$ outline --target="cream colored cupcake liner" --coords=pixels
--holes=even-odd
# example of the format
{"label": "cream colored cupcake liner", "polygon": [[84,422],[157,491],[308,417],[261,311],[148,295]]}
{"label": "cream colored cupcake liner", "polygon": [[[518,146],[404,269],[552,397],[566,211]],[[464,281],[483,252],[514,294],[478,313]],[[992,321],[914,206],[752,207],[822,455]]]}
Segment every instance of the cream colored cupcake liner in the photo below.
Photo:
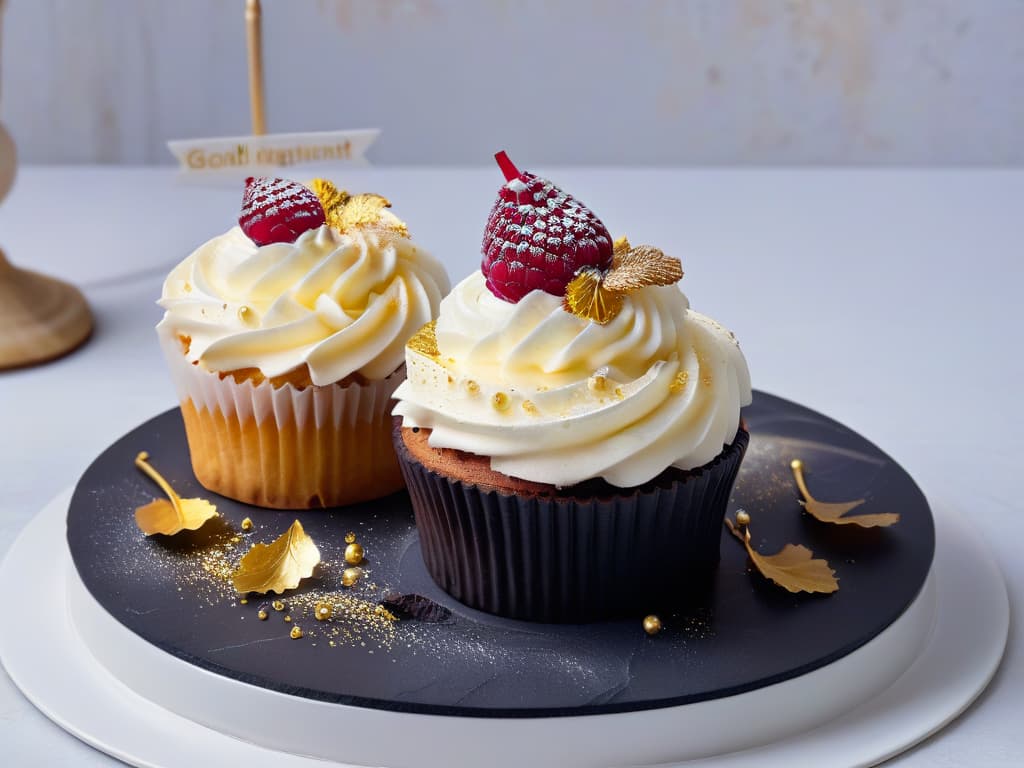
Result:
{"label": "cream colored cupcake liner", "polygon": [[161,337],[161,343],[181,405],[194,474],[206,489],[246,503],[272,508],[297,509],[338,506],[377,498],[399,490],[403,484],[391,440],[391,396],[404,377],[403,369],[386,378],[366,384],[331,385],[297,388],[289,383],[276,388],[267,380],[255,385],[250,379],[237,384],[232,376],[210,372],[188,362],[177,339]]}

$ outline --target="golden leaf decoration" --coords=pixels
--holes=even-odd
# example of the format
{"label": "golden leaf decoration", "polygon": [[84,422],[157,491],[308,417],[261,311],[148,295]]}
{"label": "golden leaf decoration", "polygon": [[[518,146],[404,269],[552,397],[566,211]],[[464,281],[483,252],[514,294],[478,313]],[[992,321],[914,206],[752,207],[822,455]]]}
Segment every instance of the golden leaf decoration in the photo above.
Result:
{"label": "golden leaf decoration", "polygon": [[790,466],[803,499],[801,503],[806,511],[817,520],[826,523],[840,525],[851,524],[866,528],[891,526],[899,521],[900,517],[899,513],[878,513],[854,515],[848,515],[849,512],[865,503],[863,498],[848,502],[821,502],[813,497],[807,487],[803,472],[804,466],[800,459],[793,459]]}
{"label": "golden leaf decoration", "polygon": [[617,258],[612,268],[605,276],[603,282],[605,288],[612,291],[625,292],[648,286],[661,286],[675,284],[684,276],[680,260],[665,255],[661,250],[649,245],[641,245],[630,249]]}
{"label": "golden leaf decoration", "polygon": [[679,260],[665,255],[661,250],[649,245],[631,246],[627,238],[623,237],[614,241],[612,266],[605,273],[595,268],[582,268],[566,287],[563,303],[564,310],[577,316],[601,324],[606,324],[619,314],[623,306],[625,293],[649,286],[674,284],[682,278],[683,271]]}
{"label": "golden leaf decoration", "polygon": [[263,594],[269,592],[281,593],[298,586],[302,579],[309,577],[321,560],[321,554],[314,542],[305,532],[299,520],[295,520],[288,530],[270,544],[256,543],[242,558],[232,578],[235,589],[240,594],[252,592]]}
{"label": "golden leaf decoration", "polygon": [[147,536],[157,534],[174,535],[184,530],[197,530],[209,520],[220,515],[215,506],[206,500],[198,498],[182,499],[162,476],[148,463],[149,455],[143,450],[135,458],[135,465],[146,474],[161,488],[168,498],[155,500],[135,509],[135,521],[140,530]]}
{"label": "golden leaf decoration", "polygon": [[312,181],[311,188],[318,197],[324,209],[327,224],[342,233],[357,227],[373,227],[392,231],[403,236],[408,236],[407,225],[385,209],[390,208],[392,203],[382,196],[374,193],[364,193],[353,195],[344,190],[340,190],[331,182],[325,179],[317,178]]}
{"label": "golden leaf decoration", "polygon": [[801,545],[786,544],[779,552],[773,555],[763,555],[752,547],[749,525],[749,516],[742,512],[737,514],[738,524],[726,518],[725,523],[729,530],[744,546],[752,563],[763,576],[791,593],[807,592],[828,594],[837,591],[839,587],[835,574],[825,559],[814,559],[812,551]]}
{"label": "golden leaf decoration", "polygon": [[591,320],[604,325],[618,315],[623,305],[623,297],[621,293],[608,290],[604,287],[601,272],[596,269],[584,269],[579,272],[566,288],[563,305],[567,311],[579,317]]}

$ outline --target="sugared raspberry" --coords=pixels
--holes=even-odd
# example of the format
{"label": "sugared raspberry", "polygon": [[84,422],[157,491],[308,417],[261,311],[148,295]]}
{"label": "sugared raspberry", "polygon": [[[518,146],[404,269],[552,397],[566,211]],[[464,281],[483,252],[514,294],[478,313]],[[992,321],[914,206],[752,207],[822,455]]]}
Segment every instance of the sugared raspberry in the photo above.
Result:
{"label": "sugared raspberry", "polygon": [[248,177],[246,181],[239,224],[244,233],[258,245],[282,242],[293,242],[304,232],[325,224],[325,215],[321,202],[315,193],[299,183],[285,179],[268,177]]}

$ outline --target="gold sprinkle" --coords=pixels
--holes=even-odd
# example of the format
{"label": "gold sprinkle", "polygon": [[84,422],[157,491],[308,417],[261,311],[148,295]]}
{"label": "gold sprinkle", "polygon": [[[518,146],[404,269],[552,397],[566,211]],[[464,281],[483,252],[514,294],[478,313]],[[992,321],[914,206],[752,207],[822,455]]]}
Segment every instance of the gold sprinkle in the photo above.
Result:
{"label": "gold sprinkle", "polygon": [[242,530],[247,531],[251,530],[253,527],[253,521],[248,516],[241,521],[241,526]]}
{"label": "gold sprinkle", "polygon": [[237,543],[241,540],[239,536],[234,536],[230,538],[230,542],[233,543]]}
{"label": "gold sprinkle", "polygon": [[708,374],[702,377],[701,381],[704,386],[710,387],[712,384],[712,375]]}
{"label": "gold sprinkle", "polygon": [[537,407],[532,401],[528,400],[524,400],[522,404],[523,410],[527,413],[535,416],[539,414],[539,411]]}
{"label": "gold sprinkle", "polygon": [[347,545],[345,549],[344,556],[346,563],[353,565],[357,565],[362,562],[364,555],[364,548],[358,543],[354,542]]}
{"label": "gold sprinkle", "polygon": [[289,634],[292,639],[299,639],[303,637],[303,633],[302,629],[298,626],[293,626]]}
{"label": "gold sprinkle", "polygon": [[471,396],[475,396],[479,393],[480,389],[479,385],[475,380],[468,379],[464,382],[464,386],[466,390]]}
{"label": "gold sprinkle", "polygon": [[185,281],[183,284],[183,290],[186,292],[190,292],[192,291],[192,287],[189,281]]}
{"label": "gold sprinkle", "polygon": [[272,606],[275,611],[282,611],[285,609],[285,605],[283,601],[279,600],[272,601]]}
{"label": "gold sprinkle", "polygon": [[283,618],[284,621],[289,623],[292,621],[292,617],[289,615],[285,615]]}
{"label": "gold sprinkle", "polygon": [[257,616],[260,621],[265,620],[268,618],[268,614],[266,610],[262,609],[258,611]]}
{"label": "gold sprinkle", "polygon": [[430,321],[419,329],[409,340],[406,345],[406,348],[437,361],[440,357],[440,354],[436,338],[436,321]]}
{"label": "gold sprinkle", "polygon": [[250,307],[245,305],[241,305],[237,311],[237,316],[240,322],[251,325],[257,321],[256,314]]}
{"label": "gold sprinkle", "polygon": [[503,392],[496,392],[492,399],[492,404],[495,409],[499,411],[504,411],[508,409],[510,404],[509,396]]}
{"label": "gold sprinkle", "polygon": [[616,398],[620,400],[624,398],[624,392],[622,387],[616,387],[614,393]]}
{"label": "gold sprinkle", "polygon": [[358,567],[352,567],[350,568],[346,568],[342,573],[341,580],[343,585],[347,587],[351,587],[360,579],[363,574],[363,570]]}
{"label": "gold sprinkle", "polygon": [[356,540],[356,534],[353,532],[349,532],[345,535],[344,539],[347,544],[353,544]]}
{"label": "gold sprinkle", "polygon": [[331,604],[323,601],[315,603],[314,616],[317,621],[325,621],[331,618],[333,613],[333,608]]}
{"label": "gold sprinkle", "polygon": [[645,616],[642,623],[645,632],[649,635],[654,635],[658,633],[662,630],[662,623],[658,615],[652,615]]}
{"label": "gold sprinkle", "polygon": [[592,391],[604,391],[607,387],[607,377],[601,374],[596,374],[588,378],[587,387]]}
{"label": "gold sprinkle", "polygon": [[669,387],[671,394],[677,394],[683,391],[688,384],[689,372],[684,370],[677,373]]}
{"label": "gold sprinkle", "polygon": [[248,599],[244,598],[239,599],[239,603],[243,605],[248,604]]}

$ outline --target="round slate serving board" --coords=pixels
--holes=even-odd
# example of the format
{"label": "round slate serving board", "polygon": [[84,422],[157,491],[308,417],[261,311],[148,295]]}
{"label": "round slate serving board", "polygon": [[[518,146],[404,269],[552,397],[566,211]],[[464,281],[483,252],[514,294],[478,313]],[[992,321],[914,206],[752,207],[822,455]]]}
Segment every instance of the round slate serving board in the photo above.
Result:
{"label": "round slate serving board", "polygon": [[[644,634],[639,619],[576,625],[539,624],[502,619],[463,607],[435,586],[424,569],[408,497],[403,492],[374,502],[330,510],[285,512],[255,508],[212,494],[199,485],[191,470],[180,413],[173,408],[114,442],[84,473],[71,500],[67,540],[79,575],[95,599],[126,627],[174,656],[213,672],[281,692],[352,705],[443,715],[521,717],[584,715],[672,706],[740,693],[809,672],[859,648],[896,620],[921,590],[934,554],[934,528],[928,505],[912,479],[877,447],[833,420],[791,402],[758,391],[744,414],[752,438],[729,508],[749,511],[754,544],[768,554],[788,543],[802,543],[833,566],[840,581],[840,591],[830,596],[792,595],[749,572],[744,548],[723,529],[721,564],[707,597],[681,611],[660,613],[665,629],[654,637]],[[318,545],[325,561],[300,588],[284,595],[285,611],[274,611],[258,596],[241,605],[224,576],[255,541],[271,542],[297,518]],[[196,532],[145,538],[134,525],[134,509],[160,495],[157,487],[132,465],[141,450],[183,497],[204,497],[215,503],[223,518]],[[819,523],[802,512],[788,462],[801,457],[812,493],[826,501],[868,500],[857,512],[899,512],[903,519],[892,528],[867,530]],[[426,596],[452,611],[440,624],[405,619],[394,624],[372,616],[373,604],[387,589]],[[354,531],[366,550],[366,575],[351,591],[340,584],[347,531]],[[340,608],[329,622],[315,622],[310,609],[317,596],[343,594],[348,612]],[[303,628],[302,640],[288,637],[295,624]],[[255,523],[251,532],[240,529],[246,516]],[[256,618],[261,605],[269,611],[267,621]]]}

